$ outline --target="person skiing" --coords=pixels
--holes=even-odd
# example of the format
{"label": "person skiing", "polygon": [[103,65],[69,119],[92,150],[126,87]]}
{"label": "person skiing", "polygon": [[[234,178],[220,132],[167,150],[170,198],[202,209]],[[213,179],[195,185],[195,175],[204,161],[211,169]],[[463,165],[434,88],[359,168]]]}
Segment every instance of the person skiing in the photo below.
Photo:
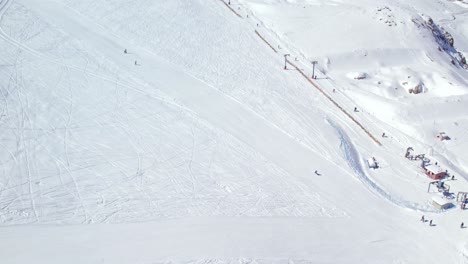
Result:
{"label": "person skiing", "polygon": [[124,53],[127,54],[127,49],[126,50],[125,48]]}
{"label": "person skiing", "polygon": [[318,171],[316,170],[315,169],[315,174],[318,175],[319,175]]}
{"label": "person skiing", "polygon": [[424,214],[421,218],[421,222],[425,222],[425,219]]}
{"label": "person skiing", "polygon": [[464,222],[462,222],[460,226],[460,228],[464,228]]}
{"label": "person skiing", "polygon": [[432,226],[432,220],[430,220],[429,225]]}
{"label": "person skiing", "polygon": [[357,107],[354,107],[354,112],[357,112]]}
{"label": "person skiing", "polygon": [[134,64],[137,65],[137,61],[135,60]]}
{"label": "person skiing", "polygon": [[385,131],[382,135],[382,138],[385,138]]}

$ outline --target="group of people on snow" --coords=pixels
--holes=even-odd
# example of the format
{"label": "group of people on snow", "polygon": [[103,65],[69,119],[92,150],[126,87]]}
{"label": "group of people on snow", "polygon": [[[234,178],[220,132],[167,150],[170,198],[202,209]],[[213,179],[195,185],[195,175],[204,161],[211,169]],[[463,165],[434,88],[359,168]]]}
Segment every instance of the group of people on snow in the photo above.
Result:
{"label": "group of people on snow", "polygon": [[[424,215],[422,215],[421,220],[422,223],[427,222],[427,220],[426,220]],[[464,229],[462,228],[465,228],[464,222],[462,222],[461,221],[460,228]],[[430,220],[429,223],[430,226],[433,226],[433,220]]]}

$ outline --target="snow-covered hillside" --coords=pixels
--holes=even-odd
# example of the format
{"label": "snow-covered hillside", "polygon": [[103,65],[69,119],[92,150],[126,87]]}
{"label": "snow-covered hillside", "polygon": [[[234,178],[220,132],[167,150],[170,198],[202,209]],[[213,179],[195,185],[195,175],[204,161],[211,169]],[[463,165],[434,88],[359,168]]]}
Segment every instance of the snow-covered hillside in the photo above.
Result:
{"label": "snow-covered hillside", "polygon": [[[468,141],[468,72],[464,58],[468,53],[468,4],[463,1],[383,0],[334,1],[316,0],[190,0],[106,0],[0,0],[0,263],[439,263],[468,263],[468,228],[459,228],[463,220],[468,226],[468,210],[461,210],[455,196],[460,192],[468,192],[468,156],[464,150]],[[441,195],[421,169],[421,161],[403,157],[410,146],[413,154],[424,154],[425,165],[438,165],[450,175],[444,182],[454,207],[441,211],[432,205],[432,197]],[[315,79],[311,79],[313,61],[317,61]],[[368,167],[373,157],[378,164],[376,170]],[[445,141],[435,137],[445,131]],[[419,221],[423,214],[428,222]]]}

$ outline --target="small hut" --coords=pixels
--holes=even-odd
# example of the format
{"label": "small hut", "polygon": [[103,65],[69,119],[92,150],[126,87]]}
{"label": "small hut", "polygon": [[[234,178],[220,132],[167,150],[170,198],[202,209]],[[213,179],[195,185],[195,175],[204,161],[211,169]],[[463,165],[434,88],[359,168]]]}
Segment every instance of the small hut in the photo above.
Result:
{"label": "small hut", "polygon": [[378,164],[375,158],[376,157],[372,157],[368,159],[367,162],[369,168],[376,169],[378,168]]}
{"label": "small hut", "polygon": [[432,205],[437,208],[440,209],[448,209],[454,206],[453,205],[449,200],[448,200],[440,196],[435,196],[433,197],[432,198]]}
{"label": "small hut", "polygon": [[433,165],[434,164],[430,164],[426,166],[425,165],[424,170],[426,175],[431,178],[436,180],[441,179],[446,176],[446,171],[442,170],[443,169],[439,166]]}
{"label": "small hut", "polygon": [[446,134],[445,132],[440,132],[436,135],[436,139],[437,138],[441,141],[445,140],[449,140],[450,139]]}

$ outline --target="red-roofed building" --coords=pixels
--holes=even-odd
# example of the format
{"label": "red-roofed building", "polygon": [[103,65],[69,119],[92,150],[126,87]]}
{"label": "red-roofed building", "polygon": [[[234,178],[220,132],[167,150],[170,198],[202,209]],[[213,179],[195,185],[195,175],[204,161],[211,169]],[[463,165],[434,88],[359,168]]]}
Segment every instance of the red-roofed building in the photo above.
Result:
{"label": "red-roofed building", "polygon": [[437,180],[437,179],[441,179],[446,176],[446,171],[443,170],[440,166],[436,166],[436,165],[431,164],[429,165],[428,165],[424,168],[425,172],[426,175],[431,178]]}

